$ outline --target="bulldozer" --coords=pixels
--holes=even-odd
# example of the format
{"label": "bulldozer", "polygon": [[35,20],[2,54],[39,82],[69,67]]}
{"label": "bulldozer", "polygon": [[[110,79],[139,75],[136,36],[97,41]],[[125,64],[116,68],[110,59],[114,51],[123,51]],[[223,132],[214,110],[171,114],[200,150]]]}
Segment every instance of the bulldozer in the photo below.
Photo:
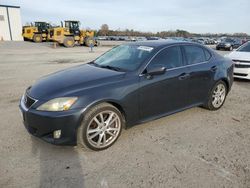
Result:
{"label": "bulldozer", "polygon": [[46,41],[48,36],[49,30],[49,29],[53,27],[48,23],[46,22],[36,22],[33,24],[30,25],[32,26],[24,26],[23,29],[22,35],[25,41],[29,40],[30,41],[39,42]]}
{"label": "bulldozer", "polygon": [[95,39],[94,35],[95,35],[94,31],[82,30],[79,29],[80,22],[79,21],[75,21],[67,20],[68,21],[64,21],[64,27],[62,22],[61,24],[61,27],[55,27],[51,29],[50,28],[48,39],[52,41],[56,42],[65,46],[66,47],[74,47],[76,44],[88,46],[88,47],[93,46],[98,46],[99,44],[99,42]]}

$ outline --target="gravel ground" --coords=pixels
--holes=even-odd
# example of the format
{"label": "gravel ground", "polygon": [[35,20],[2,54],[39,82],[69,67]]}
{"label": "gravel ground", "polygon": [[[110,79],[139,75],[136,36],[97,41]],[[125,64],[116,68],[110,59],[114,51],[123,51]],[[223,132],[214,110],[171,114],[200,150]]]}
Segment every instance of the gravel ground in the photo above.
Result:
{"label": "gravel ground", "polygon": [[75,147],[53,146],[29,135],[23,126],[18,107],[18,102],[25,89],[41,76],[85,62],[92,59],[110,49],[110,44],[95,48],[93,53],[89,53],[89,49],[85,47],[77,47],[70,49],[59,47],[54,49],[50,43],[37,44],[26,42],[0,42],[0,116],[1,120],[0,127],[0,187],[105,187],[193,187],[250,187],[250,81],[236,80],[223,108],[218,111],[213,112],[200,108],[194,108],[163,118],[133,127],[123,132],[117,143],[107,150],[99,152],[87,152]]}

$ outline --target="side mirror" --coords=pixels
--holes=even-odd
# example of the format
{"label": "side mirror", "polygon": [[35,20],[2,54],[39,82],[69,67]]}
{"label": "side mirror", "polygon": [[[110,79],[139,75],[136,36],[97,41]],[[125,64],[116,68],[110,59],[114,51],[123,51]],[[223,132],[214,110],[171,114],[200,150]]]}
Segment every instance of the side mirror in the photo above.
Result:
{"label": "side mirror", "polygon": [[166,67],[165,67],[161,65],[154,65],[156,66],[151,66],[147,68],[147,74],[152,76],[155,75],[161,75],[165,73],[166,71]]}

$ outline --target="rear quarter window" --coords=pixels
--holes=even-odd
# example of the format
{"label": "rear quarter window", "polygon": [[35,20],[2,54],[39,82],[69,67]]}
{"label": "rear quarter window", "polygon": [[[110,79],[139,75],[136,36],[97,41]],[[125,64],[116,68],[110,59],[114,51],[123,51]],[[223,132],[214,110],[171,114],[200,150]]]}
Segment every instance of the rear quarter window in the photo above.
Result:
{"label": "rear quarter window", "polygon": [[207,61],[206,60],[206,58],[203,48],[202,48],[198,46],[190,45],[186,45],[188,46],[183,46],[185,53],[187,61],[187,64],[190,65],[199,63]]}
{"label": "rear quarter window", "polygon": [[204,50],[205,58],[205,60],[208,61],[210,60],[212,56],[210,52],[206,49],[202,49]]}

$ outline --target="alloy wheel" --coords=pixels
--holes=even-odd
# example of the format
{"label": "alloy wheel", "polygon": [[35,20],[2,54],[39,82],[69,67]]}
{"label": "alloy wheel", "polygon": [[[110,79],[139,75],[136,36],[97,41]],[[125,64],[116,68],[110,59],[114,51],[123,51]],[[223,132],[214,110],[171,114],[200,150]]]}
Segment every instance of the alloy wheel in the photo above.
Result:
{"label": "alloy wheel", "polygon": [[226,90],[225,85],[221,84],[218,84],[214,90],[213,92],[212,99],[212,105],[216,108],[222,107],[221,106],[224,102],[226,95]]}
{"label": "alloy wheel", "polygon": [[91,120],[87,127],[87,133],[86,131],[87,137],[87,141],[88,139],[89,144],[96,148],[103,148],[108,146],[112,144],[116,139],[119,135],[121,130],[121,120],[116,112],[108,110],[107,111],[103,111],[94,116]]}

